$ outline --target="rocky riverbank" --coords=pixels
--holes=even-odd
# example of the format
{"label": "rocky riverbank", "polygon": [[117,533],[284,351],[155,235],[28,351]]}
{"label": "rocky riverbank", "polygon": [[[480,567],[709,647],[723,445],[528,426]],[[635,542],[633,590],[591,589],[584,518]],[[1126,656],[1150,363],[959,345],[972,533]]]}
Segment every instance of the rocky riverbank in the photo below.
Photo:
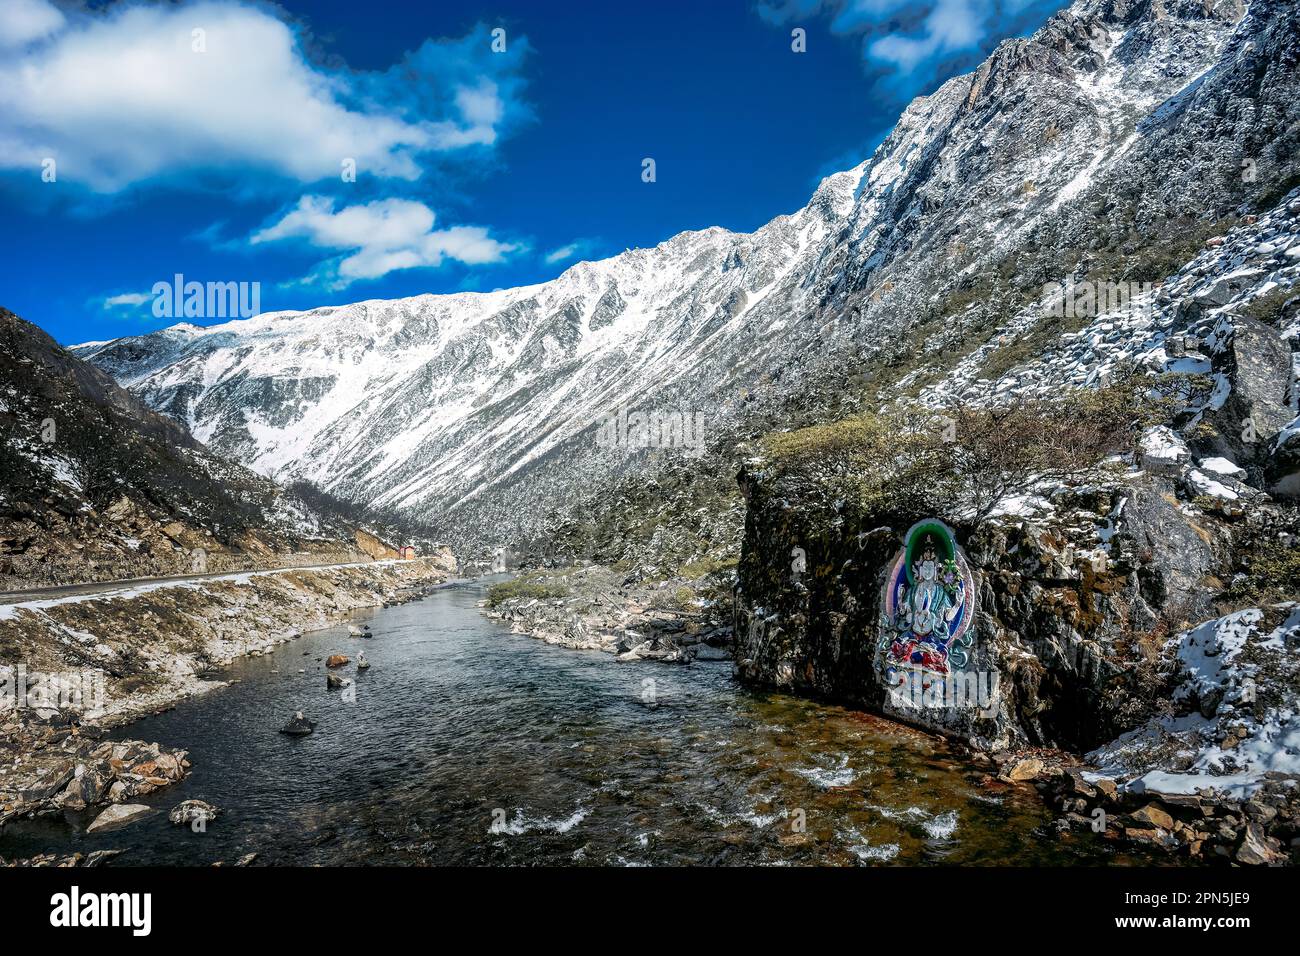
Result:
{"label": "rocky riverbank", "polygon": [[1086,767],[1048,768],[1036,784],[1063,814],[1058,823],[1059,829],[1090,829],[1109,838],[1142,842],[1188,858],[1251,865],[1278,865],[1293,862],[1300,844],[1300,794],[1293,777],[1277,776],[1236,797],[1211,786],[1190,793],[1149,791],[1129,785]]}
{"label": "rocky riverbank", "polygon": [[14,711],[0,727],[0,759],[5,763],[0,772],[0,832],[8,821],[21,817],[57,816],[69,811],[130,806],[131,801],[182,780],[190,767],[186,751],[136,740],[105,741],[103,728],[67,714]]}
{"label": "rocky riverbank", "polygon": [[548,643],[572,649],[595,650],[615,654],[619,661],[647,660],[668,663],[727,660],[731,659],[732,633],[729,596],[729,573],[702,567],[698,575],[651,578],[590,563],[569,568],[534,570],[493,588],[483,606],[487,615],[508,625],[513,632],[536,637]]}
{"label": "rocky riverbank", "polygon": [[[0,828],[11,819],[115,807],[130,810],[130,801],[183,779],[189,766],[185,751],[156,743],[104,740],[105,730],[168,707],[186,697],[223,686],[218,670],[240,656],[257,655],[306,632],[330,626],[355,611],[413,599],[451,578],[457,566],[449,551],[419,560],[377,562],[322,569],[257,572],[195,582],[163,582],[110,592],[0,606],[0,687],[5,691],[0,712]],[[94,864],[101,860],[68,860],[46,861],[58,865]]]}

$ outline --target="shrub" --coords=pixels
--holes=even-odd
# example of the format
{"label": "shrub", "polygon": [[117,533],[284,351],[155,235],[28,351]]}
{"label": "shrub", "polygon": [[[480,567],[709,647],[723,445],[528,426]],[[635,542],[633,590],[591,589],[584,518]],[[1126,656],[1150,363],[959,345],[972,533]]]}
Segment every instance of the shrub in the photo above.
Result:
{"label": "shrub", "polygon": [[710,557],[703,558],[683,565],[678,572],[678,576],[690,580],[697,580],[720,572],[735,569],[738,563],[736,558],[721,559]]}
{"label": "shrub", "polygon": [[781,477],[796,483],[813,481],[833,498],[854,501],[864,513],[936,514],[982,520],[1010,496],[1028,491],[1037,480],[1064,480],[1084,474],[1110,455],[1132,451],[1143,419],[1143,405],[1134,385],[1123,385],[1098,390],[1071,392],[1054,401],[1023,399],[994,407],[958,406],[907,414],[896,411],[860,415],[838,422],[765,437],[763,447]]}
{"label": "shrub", "polygon": [[1284,306],[1294,298],[1300,297],[1300,293],[1293,287],[1284,289],[1280,288],[1252,300],[1242,309],[1246,314],[1262,322],[1269,324],[1277,324],[1282,315]]}
{"label": "shrub", "polygon": [[567,589],[558,585],[519,578],[493,585],[488,591],[488,601],[489,607],[495,608],[507,601],[515,599],[529,600],[533,599],[546,600],[565,597],[568,593]]}
{"label": "shrub", "polygon": [[1248,559],[1244,578],[1234,582],[1222,592],[1222,596],[1226,601],[1258,604],[1276,600],[1295,600],[1300,594],[1300,548],[1284,545],[1280,542],[1271,542],[1259,546]]}

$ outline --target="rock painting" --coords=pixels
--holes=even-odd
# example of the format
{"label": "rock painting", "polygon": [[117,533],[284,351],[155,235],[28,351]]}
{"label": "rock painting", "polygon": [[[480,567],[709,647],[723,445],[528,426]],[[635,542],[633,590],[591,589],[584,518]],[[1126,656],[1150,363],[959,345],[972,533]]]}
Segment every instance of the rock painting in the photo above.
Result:
{"label": "rock painting", "polygon": [[973,636],[969,631],[974,617],[976,594],[970,569],[948,526],[934,518],[916,523],[908,532],[904,546],[891,565],[884,585],[881,635],[879,651],[886,687],[928,691],[952,672],[966,667]]}

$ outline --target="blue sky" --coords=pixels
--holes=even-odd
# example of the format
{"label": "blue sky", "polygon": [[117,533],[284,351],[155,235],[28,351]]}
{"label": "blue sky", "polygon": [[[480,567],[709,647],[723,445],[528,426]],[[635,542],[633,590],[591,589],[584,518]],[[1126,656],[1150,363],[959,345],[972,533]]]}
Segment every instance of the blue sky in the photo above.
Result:
{"label": "blue sky", "polygon": [[[804,204],[819,178],[867,158],[911,98],[976,65],[1002,37],[1032,32],[1061,0],[667,0],[658,3],[321,0],[276,5],[218,0],[172,3],[2,0],[0,12],[0,253],[4,265],[0,302],[68,343],[142,333],[177,321],[154,316],[153,285],[181,272],[191,282],[259,282],[264,311],[436,292],[480,290],[544,281],[576,262],[662,241],[681,230],[716,225],[746,231]],[[792,50],[794,29],[806,31],[806,53]],[[643,182],[644,159],[655,161],[655,182]]]}

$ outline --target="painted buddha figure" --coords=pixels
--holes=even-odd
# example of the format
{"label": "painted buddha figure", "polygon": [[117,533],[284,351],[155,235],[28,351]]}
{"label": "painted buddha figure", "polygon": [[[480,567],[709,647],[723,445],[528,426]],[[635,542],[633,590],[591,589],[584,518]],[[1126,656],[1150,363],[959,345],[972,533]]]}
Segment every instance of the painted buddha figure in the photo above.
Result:
{"label": "painted buddha figure", "polygon": [[895,625],[898,633],[890,649],[894,660],[946,673],[951,623],[961,608],[963,597],[963,581],[948,568],[941,569],[938,562],[933,537],[926,537],[918,560],[913,563],[910,587],[904,580],[898,583]]}

